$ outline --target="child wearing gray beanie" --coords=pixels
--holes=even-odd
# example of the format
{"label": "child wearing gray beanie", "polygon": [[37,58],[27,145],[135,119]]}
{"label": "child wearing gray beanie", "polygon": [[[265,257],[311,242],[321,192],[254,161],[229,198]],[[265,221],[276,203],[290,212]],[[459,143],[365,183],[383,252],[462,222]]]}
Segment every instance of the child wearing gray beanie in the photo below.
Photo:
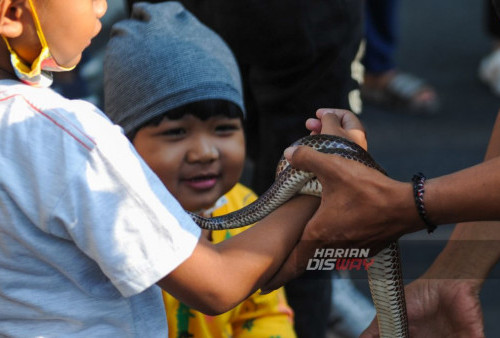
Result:
{"label": "child wearing gray beanie", "polygon": [[[135,5],[130,19],[115,24],[105,57],[104,69],[105,111],[114,122],[122,127],[138,152],[184,209],[201,213],[205,216],[215,216],[238,210],[258,198],[252,191],[238,182],[244,165],[245,149],[243,126],[244,109],[238,68],[232,53],[220,37],[202,24],[177,2],[155,4],[139,3]],[[281,288],[266,295],[255,293],[231,310],[219,316],[209,317],[190,308],[164,291],[163,296],[168,321],[169,337],[187,336],[202,337],[228,337],[238,335],[296,337],[292,323],[293,313],[287,303],[284,290]],[[245,230],[241,228],[205,233],[208,239],[216,244]]]}
{"label": "child wearing gray beanie", "polygon": [[234,57],[226,43],[215,33],[201,23],[178,2],[168,2],[155,5],[146,3],[139,3],[134,6],[130,19],[121,21],[113,26],[104,61],[104,81],[105,103],[104,110],[114,123],[120,125],[128,136],[139,126],[167,112],[194,102],[209,100],[222,100],[234,104],[244,113],[241,83],[238,67]]}

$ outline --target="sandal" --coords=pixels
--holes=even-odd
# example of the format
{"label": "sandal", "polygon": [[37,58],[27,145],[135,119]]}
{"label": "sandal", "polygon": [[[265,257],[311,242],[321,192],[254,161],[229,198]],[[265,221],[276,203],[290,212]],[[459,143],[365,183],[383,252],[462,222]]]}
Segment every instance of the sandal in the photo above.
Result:
{"label": "sandal", "polygon": [[480,80],[490,87],[494,94],[500,96],[500,49],[497,49],[481,60],[479,68],[479,76]]}
{"label": "sandal", "polygon": [[366,83],[361,86],[361,96],[364,101],[371,103],[381,105],[393,108],[402,108],[407,109],[410,113],[424,115],[432,115],[438,113],[439,105],[438,99],[433,89],[429,86],[421,79],[409,74],[394,72],[394,74],[390,75],[386,83],[381,86],[367,86]]}

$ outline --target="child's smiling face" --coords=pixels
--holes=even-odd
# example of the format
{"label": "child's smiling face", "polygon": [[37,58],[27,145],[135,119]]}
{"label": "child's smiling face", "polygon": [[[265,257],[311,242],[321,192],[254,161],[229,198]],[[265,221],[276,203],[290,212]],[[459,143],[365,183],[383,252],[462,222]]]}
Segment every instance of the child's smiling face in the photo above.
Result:
{"label": "child's smiling face", "polygon": [[194,211],[213,206],[216,200],[232,188],[239,180],[243,169],[245,157],[245,147],[243,127],[240,119],[217,116],[202,120],[192,115],[187,115],[175,120],[165,119],[157,126],[146,126],[140,129],[135,136],[133,143],[139,153],[186,210]]}

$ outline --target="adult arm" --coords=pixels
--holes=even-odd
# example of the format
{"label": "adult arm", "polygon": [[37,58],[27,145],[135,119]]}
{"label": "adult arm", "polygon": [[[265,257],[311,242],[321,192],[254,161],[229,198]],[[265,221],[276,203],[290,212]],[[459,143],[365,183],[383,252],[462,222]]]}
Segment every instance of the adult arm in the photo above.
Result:
{"label": "adult arm", "polygon": [[308,196],[297,196],[251,228],[227,240],[215,245],[201,238],[190,257],[157,284],[178,299],[190,306],[205,313],[213,315],[222,313],[232,308],[268,281],[281,265],[299,239],[305,225],[316,209],[319,203],[319,198]]}
{"label": "adult arm", "polygon": [[[500,247],[497,242],[500,238],[500,222],[496,221],[488,222],[475,222],[461,223],[457,224],[445,248],[428,271],[424,276],[429,277],[433,277],[461,279],[469,279],[474,281],[479,289],[490,271],[500,258]],[[500,158],[500,114],[499,112],[494,126],[485,157],[485,164],[489,162],[497,163]]]}
{"label": "adult arm", "polygon": [[[321,206],[306,228],[305,237],[311,239],[320,234],[328,236],[321,239],[351,240],[358,245],[367,245],[380,240],[393,240],[404,234],[420,230],[425,227],[416,210],[411,183],[397,181],[383,175],[376,171],[354,161],[337,156],[322,154],[306,147],[299,147],[287,152],[287,157],[295,167],[316,173],[324,188]],[[426,181],[424,201],[429,219],[436,224],[446,224],[466,221],[493,220],[500,220],[500,196],[498,192],[500,185],[500,157],[493,155],[499,153],[500,146],[488,149],[488,160],[478,165],[451,174]],[[500,143],[500,123],[496,122],[492,137],[492,144]],[[330,119],[329,123],[336,122]]]}
{"label": "adult arm", "polygon": [[[307,225],[302,238],[301,251],[297,250],[293,253],[294,261],[284,265],[280,272],[266,288],[273,288],[274,281],[278,285],[296,276],[301,270],[296,266],[305,266],[319,244],[326,247],[339,246],[360,247],[377,249],[407,233],[425,229],[425,225],[419,216],[415,205],[411,183],[396,181],[355,161],[336,156],[323,154],[306,147],[298,147],[294,149],[288,149],[285,154],[293,166],[306,171],[314,172],[323,186],[323,193],[320,207]],[[455,173],[426,181],[424,200],[429,220],[437,225],[468,221],[500,220],[500,210],[498,206],[500,202],[500,157],[494,157],[480,164]],[[332,119],[328,120],[321,118],[322,132],[333,130],[339,127],[339,122]],[[495,143],[499,140],[500,124],[496,122],[492,138]]]}
{"label": "adult arm", "polygon": [[[471,222],[457,224],[446,246],[424,275],[407,286],[405,290],[411,337],[434,337],[451,336],[484,337],[482,312],[479,300],[479,292],[484,281],[490,271],[500,258],[500,247],[497,243],[500,239],[500,222]],[[500,155],[500,116],[499,114],[492,133],[485,159],[487,161]],[[365,338],[378,336],[377,324],[374,320],[363,336]]]}

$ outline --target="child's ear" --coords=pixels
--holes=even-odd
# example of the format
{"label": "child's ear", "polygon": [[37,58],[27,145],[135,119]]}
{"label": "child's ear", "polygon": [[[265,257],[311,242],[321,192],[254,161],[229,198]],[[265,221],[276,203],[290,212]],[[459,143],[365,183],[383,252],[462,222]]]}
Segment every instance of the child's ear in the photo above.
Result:
{"label": "child's ear", "polygon": [[28,10],[26,6],[26,0],[0,0],[0,35],[9,38],[14,38],[20,36],[23,30],[23,22],[22,20],[23,12]]}

